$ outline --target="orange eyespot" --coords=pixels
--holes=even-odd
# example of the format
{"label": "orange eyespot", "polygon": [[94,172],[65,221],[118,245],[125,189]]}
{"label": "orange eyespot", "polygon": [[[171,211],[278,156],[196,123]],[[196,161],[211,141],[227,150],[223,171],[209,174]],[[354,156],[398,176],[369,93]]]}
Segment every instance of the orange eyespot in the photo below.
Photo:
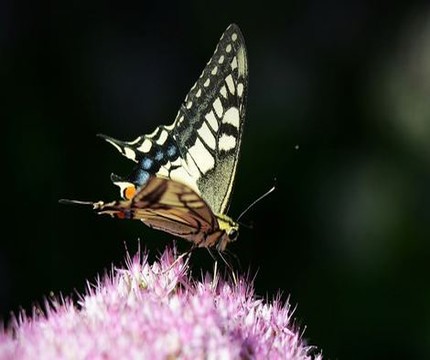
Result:
{"label": "orange eyespot", "polygon": [[124,189],[124,198],[128,200],[131,200],[134,196],[136,192],[136,189],[134,185],[131,185]]}

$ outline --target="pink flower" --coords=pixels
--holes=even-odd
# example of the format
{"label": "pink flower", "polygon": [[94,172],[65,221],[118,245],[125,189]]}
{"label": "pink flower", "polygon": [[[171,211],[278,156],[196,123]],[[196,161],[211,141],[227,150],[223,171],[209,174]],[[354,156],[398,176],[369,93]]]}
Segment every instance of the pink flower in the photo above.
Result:
{"label": "pink flower", "polygon": [[0,359],[182,359],[322,359],[320,354],[312,355],[315,349],[304,344],[297,328],[292,325],[290,304],[282,304],[278,301],[266,302],[254,295],[252,284],[242,277],[236,281],[222,279],[216,269],[213,275],[208,274],[200,281],[193,280],[188,271],[188,265],[184,258],[175,261],[174,249],[167,249],[156,263],[149,265],[146,255],[136,255],[132,258],[127,256],[127,269],[116,269],[93,285],[88,284],[87,292],[77,304],[68,299],[47,299],[43,311],[35,309],[31,317],[19,314],[9,329],[0,334]]}

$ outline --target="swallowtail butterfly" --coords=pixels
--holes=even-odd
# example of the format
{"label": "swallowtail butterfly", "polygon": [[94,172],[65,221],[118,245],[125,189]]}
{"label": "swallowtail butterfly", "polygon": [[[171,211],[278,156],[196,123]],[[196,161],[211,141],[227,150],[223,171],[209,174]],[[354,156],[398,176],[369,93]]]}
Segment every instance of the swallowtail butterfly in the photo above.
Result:
{"label": "swallowtail butterfly", "polygon": [[179,110],[175,120],[170,126],[159,126],[151,134],[141,136],[130,142],[117,140],[104,135],[99,135],[110,143],[123,155],[135,162],[135,167],[128,177],[121,177],[112,173],[111,179],[120,189],[123,200],[106,203],[102,201],[93,203],[70,200],[62,200],[62,202],[90,204],[98,214],[108,214],[115,217],[140,220],[150,227],[162,230],[193,242],[198,247],[215,247],[221,251],[238,236],[238,224],[226,215],[229,204],[237,166],[245,115],[245,108],[248,78],[247,56],[243,36],[237,25],[232,24],[225,31],[219,41],[214,53],[199,78],[189,92]]}

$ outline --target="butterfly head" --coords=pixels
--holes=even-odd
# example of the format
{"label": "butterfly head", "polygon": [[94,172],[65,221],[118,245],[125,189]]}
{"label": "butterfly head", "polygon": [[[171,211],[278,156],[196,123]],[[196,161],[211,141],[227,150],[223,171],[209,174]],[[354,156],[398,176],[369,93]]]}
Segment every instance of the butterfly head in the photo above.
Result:
{"label": "butterfly head", "polygon": [[217,249],[222,252],[226,247],[228,243],[236,241],[238,237],[239,233],[239,225],[226,215],[219,214],[217,216],[219,227],[223,234],[216,245]]}

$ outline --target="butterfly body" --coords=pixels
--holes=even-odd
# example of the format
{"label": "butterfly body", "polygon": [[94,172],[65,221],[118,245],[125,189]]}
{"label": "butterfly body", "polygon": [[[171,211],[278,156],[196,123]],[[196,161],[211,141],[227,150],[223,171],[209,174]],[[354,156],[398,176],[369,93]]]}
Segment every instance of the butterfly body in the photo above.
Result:
{"label": "butterfly body", "polygon": [[152,133],[140,136],[132,141],[121,141],[105,135],[99,135],[110,143],[123,155],[136,163],[129,177],[121,177],[112,173],[111,179],[115,185],[119,186],[123,200],[106,203],[102,202],[90,203],[98,214],[108,214],[116,217],[141,220],[150,227],[162,230],[193,242],[195,246],[208,247],[216,246],[220,250],[224,250],[228,242],[236,240],[239,226],[226,213],[229,205],[238,161],[244,121],[248,76],[246,50],[242,34],[236,25],[232,24],[224,32],[213,55],[182,104],[173,123],[167,126],[163,125],[157,127]]}

